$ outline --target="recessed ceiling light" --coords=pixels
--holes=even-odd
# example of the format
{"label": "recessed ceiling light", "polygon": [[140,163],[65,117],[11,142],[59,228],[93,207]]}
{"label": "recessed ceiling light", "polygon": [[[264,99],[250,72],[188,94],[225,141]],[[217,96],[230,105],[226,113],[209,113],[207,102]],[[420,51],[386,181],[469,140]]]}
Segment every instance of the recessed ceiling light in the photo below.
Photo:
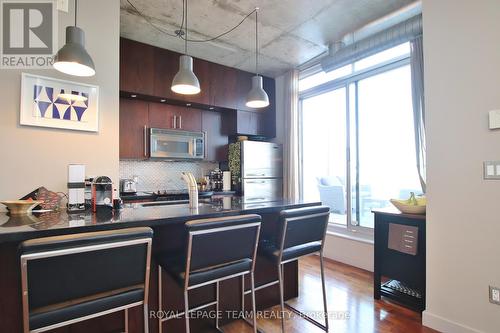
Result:
{"label": "recessed ceiling light", "polygon": [[166,99],[162,99],[160,100],[162,103],[166,102]]}
{"label": "recessed ceiling light", "polygon": [[214,107],[210,107],[209,110],[214,110]]}
{"label": "recessed ceiling light", "polygon": [[136,98],[138,96],[134,94],[131,95],[132,98]]}
{"label": "recessed ceiling light", "polygon": [[186,106],[189,107],[191,106],[191,103],[187,103]]}

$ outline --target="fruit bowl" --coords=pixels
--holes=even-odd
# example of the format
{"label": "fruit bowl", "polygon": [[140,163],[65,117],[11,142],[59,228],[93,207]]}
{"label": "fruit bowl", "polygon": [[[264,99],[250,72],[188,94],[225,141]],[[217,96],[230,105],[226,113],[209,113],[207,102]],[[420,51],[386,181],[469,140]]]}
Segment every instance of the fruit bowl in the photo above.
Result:
{"label": "fruit bowl", "polygon": [[26,215],[30,213],[33,208],[42,203],[43,203],[43,201],[33,200],[14,200],[10,201],[1,201],[0,203],[6,205],[9,210],[10,215],[13,216]]}
{"label": "fruit bowl", "polygon": [[410,214],[426,214],[426,197],[417,197],[412,193],[411,197],[407,200],[395,199],[390,199],[390,201],[397,209],[403,213]]}

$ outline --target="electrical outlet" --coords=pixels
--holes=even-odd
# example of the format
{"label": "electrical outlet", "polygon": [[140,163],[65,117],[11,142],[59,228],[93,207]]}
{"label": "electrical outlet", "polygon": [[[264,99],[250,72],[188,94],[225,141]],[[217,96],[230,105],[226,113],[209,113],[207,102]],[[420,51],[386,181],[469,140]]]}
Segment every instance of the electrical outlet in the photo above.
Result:
{"label": "electrical outlet", "polygon": [[63,11],[67,13],[69,12],[69,3],[68,5],[69,0],[57,0],[57,8],[59,11]]}
{"label": "electrical outlet", "polygon": [[489,286],[489,298],[491,303],[495,304],[500,305],[500,288],[491,286]]}

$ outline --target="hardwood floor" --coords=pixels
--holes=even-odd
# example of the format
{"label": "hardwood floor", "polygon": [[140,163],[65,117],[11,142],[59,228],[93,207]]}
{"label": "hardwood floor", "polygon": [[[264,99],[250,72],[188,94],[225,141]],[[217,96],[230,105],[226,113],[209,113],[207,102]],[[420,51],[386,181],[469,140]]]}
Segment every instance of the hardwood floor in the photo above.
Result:
{"label": "hardwood floor", "polygon": [[[328,303],[328,309],[330,313],[330,318],[338,318],[330,320],[330,332],[343,333],[397,332],[406,333],[429,333],[437,331],[421,326],[421,315],[405,308],[383,300],[378,301],[373,299],[372,273],[330,260],[325,260],[326,268],[325,272]],[[293,300],[288,303],[304,312],[313,313],[322,313],[322,303],[321,282],[319,272],[319,258],[312,256],[301,260],[299,264],[300,286],[300,294],[298,299]],[[291,316],[286,322],[286,333],[322,332],[322,330],[310,323],[288,312],[285,317]],[[259,329],[267,333],[280,332],[280,320],[271,316],[271,320],[259,318],[258,323]],[[241,333],[252,332],[252,328],[242,321],[237,321],[223,327],[224,333]],[[279,307],[274,307],[271,313],[277,316]]]}

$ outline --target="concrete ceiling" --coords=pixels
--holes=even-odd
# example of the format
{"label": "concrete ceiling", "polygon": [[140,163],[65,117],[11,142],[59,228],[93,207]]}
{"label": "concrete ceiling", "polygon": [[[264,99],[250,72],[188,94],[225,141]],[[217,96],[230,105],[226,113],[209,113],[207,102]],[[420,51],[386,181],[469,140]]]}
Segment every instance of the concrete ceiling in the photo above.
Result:
{"label": "concrete ceiling", "polygon": [[[259,18],[260,72],[266,75],[274,77],[325,52],[329,43],[340,39],[344,35],[372,21],[415,1],[413,0],[189,0],[189,39],[206,39],[217,35],[235,26],[250,12],[256,7],[260,7]],[[255,66],[254,44],[255,40],[255,23],[253,15],[236,30],[216,41],[201,43],[188,43],[188,53],[195,57],[252,72]],[[129,4],[126,0],[121,0],[121,36],[182,53],[184,49],[183,41],[179,38],[168,36],[146,22]],[[128,0],[157,27],[173,35],[175,30],[179,28],[182,16],[182,0]]]}

